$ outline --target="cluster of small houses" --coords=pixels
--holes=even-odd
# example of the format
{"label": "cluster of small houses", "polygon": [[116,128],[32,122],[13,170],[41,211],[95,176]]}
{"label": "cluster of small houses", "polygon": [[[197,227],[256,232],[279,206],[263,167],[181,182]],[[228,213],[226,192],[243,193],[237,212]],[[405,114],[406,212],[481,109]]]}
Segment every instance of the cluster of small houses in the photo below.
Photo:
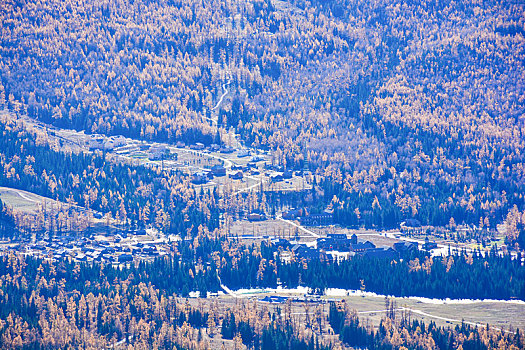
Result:
{"label": "cluster of small houses", "polygon": [[[237,150],[235,148],[225,145],[212,144],[208,146],[206,146],[202,143],[199,142],[189,145],[189,148],[193,150],[201,151],[220,152],[218,153],[229,154],[233,153]],[[179,148],[185,148],[186,144],[180,141],[176,143],[176,147]],[[248,154],[244,156],[250,156],[249,152]],[[242,154],[237,156],[242,157]]]}
{"label": "cluster of small houses", "polygon": [[[127,141],[124,136],[118,135],[107,137],[103,135],[95,134],[89,136],[89,138],[86,143],[87,147],[91,150],[112,151],[113,149],[127,145]],[[145,145],[145,150],[149,159],[152,160],[172,159],[178,156],[175,154],[171,154],[169,149],[166,145],[162,144],[155,144],[151,145]]]}
{"label": "cluster of small houses", "polygon": [[[249,162],[245,166],[235,165],[230,166],[232,172],[228,175],[231,179],[238,180],[242,180],[244,177],[244,173],[249,173],[252,175],[259,175],[257,163],[263,159],[258,156],[254,155]],[[208,170],[195,173],[192,177],[192,183],[197,184],[204,184],[216,177],[222,177],[227,175],[227,168],[220,164],[216,164]],[[241,150],[237,152],[237,157],[247,157],[252,154],[247,150]],[[219,151],[223,153],[229,153],[234,151],[234,149],[222,147]]]}
{"label": "cluster of small houses", "polygon": [[[373,243],[367,240],[365,241],[360,239],[354,234],[349,238],[344,234],[329,233],[326,237],[318,238],[316,242],[315,247],[304,244],[298,244],[292,245],[288,240],[281,238],[272,239],[272,243],[277,249],[281,248],[282,253],[281,258],[286,261],[291,257],[287,253],[288,250],[293,253],[296,259],[309,261],[319,259],[327,261],[338,261],[345,260],[353,256],[362,256],[375,259],[396,259],[403,255],[419,249],[419,244],[416,242],[401,241],[394,243],[392,247],[386,246],[378,247]],[[428,237],[421,248],[428,250],[438,247],[434,242],[429,242]]]}
{"label": "cluster of small houses", "polygon": [[[248,149],[237,149],[224,145],[211,144],[210,146],[206,146],[202,143],[196,143],[189,146],[190,149],[198,151],[209,152],[216,152],[224,154],[236,153],[237,158],[251,157],[250,161],[245,166],[235,165],[231,166],[231,172],[228,176],[232,179],[241,181],[244,177],[244,173],[248,173],[252,175],[260,175],[258,163],[264,159],[258,155],[253,153]],[[197,184],[206,184],[215,177],[227,176],[227,169],[223,165],[217,164],[212,167],[208,170],[203,171],[193,174],[192,179],[192,183]],[[294,172],[292,171],[281,166],[269,164],[265,162],[263,168],[275,172],[270,177],[270,181],[274,183],[293,178]],[[183,148],[187,146],[182,142],[177,142],[176,147]],[[302,171],[300,170],[295,172],[295,176],[302,176]]]}
{"label": "cluster of small houses", "polygon": [[131,261],[136,257],[143,259],[153,258],[165,254],[170,248],[166,245],[162,243],[150,242],[144,243],[131,238],[145,235],[145,229],[130,232],[122,231],[115,234],[111,234],[111,240],[97,240],[84,237],[78,239],[74,239],[70,236],[56,237],[44,239],[34,243],[24,242],[10,247],[10,250],[18,251],[22,253],[34,256],[47,257],[58,259],[63,258],[70,258],[78,262],[101,261],[112,263],[123,263]]}
{"label": "cluster of small houses", "polygon": [[[215,177],[222,177],[227,175],[227,169],[222,165],[217,164],[212,167],[209,171],[203,171],[193,174],[191,181],[195,184],[205,184],[211,180]],[[250,171],[250,167],[246,167],[238,169],[237,167],[232,166],[232,170],[238,170],[228,176],[231,178],[236,180],[240,180],[244,178],[243,171]]]}
{"label": "cluster of small houses", "polygon": [[126,137],[119,135],[107,137],[103,135],[96,134],[92,134],[88,140],[87,145],[90,150],[106,150],[104,151],[112,150],[117,147],[120,147],[126,145]]}
{"label": "cluster of small houses", "polygon": [[292,179],[295,173],[295,176],[302,176],[304,171],[300,170],[296,170],[295,172],[289,169],[287,169],[282,166],[267,164],[265,164],[265,169],[267,170],[271,170],[276,172],[274,175],[270,176],[270,180],[272,183],[276,183],[290,179]]}
{"label": "cluster of small houses", "polygon": [[[298,220],[302,226],[325,226],[334,224],[333,210],[327,209],[320,213],[316,213],[312,212],[305,208],[299,209],[293,209],[286,211],[282,212],[282,218],[286,220]],[[266,220],[266,215],[262,212],[258,211],[254,211],[247,215],[247,219],[250,221],[261,221]]]}
{"label": "cluster of small houses", "polygon": [[[188,146],[192,150],[208,152],[217,152],[225,154],[230,154],[235,152],[238,158],[251,157],[250,161],[244,166],[234,165],[231,167],[232,173],[228,175],[231,178],[235,180],[242,180],[245,172],[253,175],[260,175],[257,163],[264,159],[257,155],[252,156],[252,152],[247,149],[242,149],[238,150],[232,147],[224,145],[213,144],[206,146],[202,143],[197,142]],[[119,135],[107,137],[103,135],[95,134],[91,134],[86,143],[87,147],[92,150],[110,151],[118,147],[125,146],[127,142],[125,137]],[[193,174],[191,181],[195,184],[206,184],[215,177],[227,176],[227,169],[223,165],[217,164],[210,169]],[[177,154],[171,154],[169,148],[163,144],[155,144],[145,147],[149,160],[176,159]],[[293,178],[294,172],[291,171],[280,166],[265,164],[263,169],[276,171],[270,178],[270,182],[274,183]],[[180,141],[176,143],[176,148],[185,148],[186,144]],[[297,176],[302,175],[302,171],[295,171]]]}

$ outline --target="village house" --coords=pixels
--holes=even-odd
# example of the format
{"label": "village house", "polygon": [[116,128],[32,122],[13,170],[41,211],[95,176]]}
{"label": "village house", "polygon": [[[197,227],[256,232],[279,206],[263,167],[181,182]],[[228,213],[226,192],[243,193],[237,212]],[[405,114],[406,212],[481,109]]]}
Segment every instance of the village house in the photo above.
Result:
{"label": "village house", "polygon": [[242,180],[243,178],[243,173],[242,171],[238,171],[234,173],[229,175],[230,178],[236,180]]}
{"label": "village house", "polygon": [[211,169],[211,173],[215,176],[225,176],[226,174],[226,168],[222,165],[214,165]]}
{"label": "village house", "polygon": [[382,247],[378,248],[375,248],[366,250],[361,254],[365,257],[377,259],[395,259],[399,258],[399,253],[390,247]]}
{"label": "village house", "polygon": [[412,242],[400,241],[402,242],[397,242],[393,244],[393,249],[400,253],[404,253],[409,252],[416,251],[420,248],[419,247],[417,242]]}
{"label": "village house", "polygon": [[429,238],[427,236],[425,239],[425,243],[423,245],[423,249],[428,250],[430,250],[438,248],[438,246],[436,242],[430,242]]}
{"label": "village house", "polygon": [[148,154],[148,158],[151,160],[157,160],[164,159],[169,153],[169,149],[164,145],[152,145],[149,149]]}
{"label": "village house", "polygon": [[248,213],[247,218],[248,220],[253,222],[254,221],[262,221],[266,220],[266,216],[263,214],[265,213],[253,212],[249,214]]}
{"label": "village house", "polygon": [[203,143],[197,142],[197,143],[190,145],[190,149],[197,150],[204,150],[205,147]]}
{"label": "village house", "polygon": [[331,213],[324,212],[322,213],[313,214],[309,214],[300,217],[300,221],[301,225],[306,226],[324,226],[333,224],[333,214]]}
{"label": "village house", "polygon": [[200,173],[193,174],[191,181],[194,184],[204,184],[208,182],[208,175],[202,172],[198,172]]}

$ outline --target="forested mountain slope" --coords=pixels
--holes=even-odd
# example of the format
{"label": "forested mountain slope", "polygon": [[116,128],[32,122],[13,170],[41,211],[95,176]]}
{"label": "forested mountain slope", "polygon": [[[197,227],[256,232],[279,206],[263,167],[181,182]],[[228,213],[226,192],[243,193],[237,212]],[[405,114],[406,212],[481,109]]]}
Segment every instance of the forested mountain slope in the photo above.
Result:
{"label": "forested mountain slope", "polygon": [[[361,216],[382,225],[411,217],[433,224],[447,223],[450,218],[492,227],[515,205],[523,211],[524,168],[525,36],[522,4],[513,1],[457,2],[383,0],[375,2],[352,0],[314,1],[114,1],[33,1],[17,2],[9,0],[0,5],[1,22],[0,37],[0,102],[56,126],[149,139],[211,143],[217,129],[204,118],[210,117],[226,82],[231,92],[218,110],[220,127],[234,127],[249,145],[273,149],[276,161],[289,167],[310,167],[326,178],[324,207],[335,197],[341,223],[358,224]],[[376,210],[392,213],[379,221],[373,220]],[[361,214],[352,219],[356,208]]]}

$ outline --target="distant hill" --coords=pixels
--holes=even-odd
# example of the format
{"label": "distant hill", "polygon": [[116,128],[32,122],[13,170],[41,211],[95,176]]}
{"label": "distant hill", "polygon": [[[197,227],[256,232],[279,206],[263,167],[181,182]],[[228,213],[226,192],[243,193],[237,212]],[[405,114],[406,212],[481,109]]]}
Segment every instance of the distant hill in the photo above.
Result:
{"label": "distant hill", "polygon": [[[510,1],[491,1],[480,4],[462,0],[450,4],[437,1],[282,1],[141,1],[21,2],[9,0],[1,4],[0,51],[0,103],[56,126],[147,139],[211,143],[217,133],[207,118],[218,112],[219,127],[234,127],[248,145],[273,149],[276,161],[291,167],[309,167],[324,177],[322,206],[339,196],[339,216],[342,223],[354,222],[346,218],[357,209],[371,221],[395,221],[416,216],[422,223],[443,224],[451,219],[494,227],[514,205],[523,211],[525,126],[525,48],[523,4]],[[217,110],[213,110],[228,80],[230,92]],[[376,208],[392,215],[374,220]]]}

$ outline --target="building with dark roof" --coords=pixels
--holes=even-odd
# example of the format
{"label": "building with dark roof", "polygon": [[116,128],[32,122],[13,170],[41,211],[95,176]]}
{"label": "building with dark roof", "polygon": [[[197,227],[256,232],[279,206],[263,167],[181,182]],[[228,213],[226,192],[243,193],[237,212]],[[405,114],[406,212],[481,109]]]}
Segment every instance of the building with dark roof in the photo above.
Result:
{"label": "building with dark roof", "polygon": [[236,180],[242,180],[243,178],[243,173],[242,171],[238,171],[234,173],[229,175],[230,178]]}
{"label": "building with dark roof", "polygon": [[194,184],[204,184],[208,182],[208,178],[206,174],[202,173],[197,173],[192,176],[191,181]]}
{"label": "building with dark roof", "polygon": [[280,174],[276,174],[278,175],[271,176],[270,179],[272,183],[283,181],[283,176]]}
{"label": "building with dark roof", "polygon": [[221,153],[226,154],[232,153],[236,150],[233,148],[228,146],[224,146],[219,149],[220,154]]}
{"label": "building with dark roof", "polygon": [[345,234],[328,234],[326,238],[321,238],[317,239],[317,248],[322,249],[326,251],[330,250],[343,251],[351,251],[352,244]]}
{"label": "building with dark roof", "polygon": [[331,213],[327,213],[323,212],[323,213],[314,214],[310,214],[303,216],[301,216],[300,221],[301,225],[306,226],[324,226],[333,224],[333,214]]}
{"label": "building with dark roof", "polygon": [[423,249],[428,250],[430,250],[438,248],[437,243],[433,242],[430,242],[429,238],[427,236],[425,239],[425,243],[423,245]]}
{"label": "building with dark roof", "polygon": [[133,261],[133,259],[132,255],[128,254],[122,254],[118,256],[118,262],[123,263],[121,262],[126,262]]}
{"label": "building with dark roof", "polygon": [[317,249],[303,245],[296,244],[292,249],[297,259],[304,259],[309,261],[312,260],[319,259],[320,255],[320,253]]}
{"label": "building with dark roof", "polygon": [[226,169],[224,166],[220,165],[214,165],[211,169],[212,174],[215,176],[225,176],[226,174]]}
{"label": "building with dark roof", "polygon": [[396,251],[400,253],[404,253],[412,251],[417,251],[419,247],[417,242],[412,242],[400,241],[402,242],[398,242],[394,243],[393,248]]}
{"label": "building with dark roof", "polygon": [[287,239],[280,238],[276,238],[271,240],[271,244],[276,247],[281,247],[284,249],[285,249],[291,246],[291,245]]}
{"label": "building with dark roof", "polygon": [[266,220],[266,215],[265,217],[264,213],[253,212],[247,215],[247,219],[250,221],[262,221]]}
{"label": "building with dark roof", "polygon": [[293,220],[303,215],[304,211],[303,209],[291,209],[287,211],[283,211],[282,215],[283,219],[289,220]]}
{"label": "building with dark roof", "polygon": [[369,249],[361,253],[364,257],[376,259],[395,259],[399,258],[399,253],[389,247],[380,247],[382,248],[377,248]]}
{"label": "building with dark roof", "polygon": [[352,244],[350,248],[352,250],[350,251],[359,252],[364,252],[364,251],[376,248],[376,247],[373,243],[369,241],[364,241],[366,242],[357,242],[356,244]]}
{"label": "building with dark roof", "polygon": [[407,219],[405,223],[405,226],[410,227],[415,227],[413,228],[421,227],[421,222],[419,220],[415,219]]}
{"label": "building with dark roof", "polygon": [[283,178],[286,179],[291,179],[293,176],[293,172],[289,170],[285,170],[283,173]]}

